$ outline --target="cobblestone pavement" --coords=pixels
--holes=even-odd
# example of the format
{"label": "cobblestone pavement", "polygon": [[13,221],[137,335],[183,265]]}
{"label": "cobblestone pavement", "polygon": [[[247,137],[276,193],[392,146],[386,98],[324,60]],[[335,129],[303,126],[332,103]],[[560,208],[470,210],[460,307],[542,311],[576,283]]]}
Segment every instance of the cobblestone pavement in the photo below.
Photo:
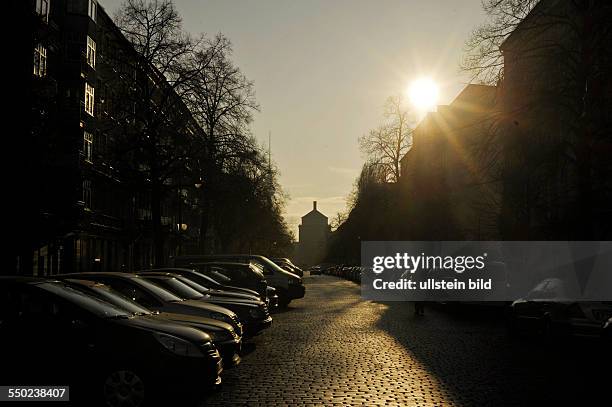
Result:
{"label": "cobblestone pavement", "polygon": [[[222,388],[203,402],[202,406],[241,405],[383,405],[387,406],[520,405],[565,405],[603,394],[610,384],[604,385],[604,372],[596,373],[595,368],[604,363],[597,347],[586,346],[582,343],[557,345],[533,340],[514,342],[507,339],[500,319],[496,313],[452,312],[444,306],[428,306],[424,317],[413,316],[411,303],[376,303],[360,299],[358,284],[327,276],[304,277],[307,288],[306,297],[291,304],[288,310],[275,315],[273,326],[246,345],[250,350],[239,366],[225,371]],[[567,346],[577,350],[569,352]]]}

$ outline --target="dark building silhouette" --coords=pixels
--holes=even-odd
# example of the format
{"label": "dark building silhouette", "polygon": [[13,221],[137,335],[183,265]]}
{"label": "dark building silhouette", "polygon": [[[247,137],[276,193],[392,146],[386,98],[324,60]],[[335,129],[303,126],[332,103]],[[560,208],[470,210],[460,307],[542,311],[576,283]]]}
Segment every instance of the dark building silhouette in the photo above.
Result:
{"label": "dark building silhouette", "polygon": [[448,105],[438,106],[437,111],[428,113],[413,131],[413,145],[401,160],[401,171],[400,186],[406,195],[404,200],[411,210],[410,216],[420,219],[424,229],[410,231],[424,238],[449,238],[482,240],[495,238],[499,208],[494,204],[498,199],[498,192],[490,187],[488,176],[488,163],[482,155],[481,145],[486,142],[493,121],[497,90],[495,86],[477,85],[469,85]]}
{"label": "dark building silhouette", "polygon": [[501,45],[504,64],[497,86],[468,85],[451,104],[427,115],[414,131],[413,147],[402,160],[402,180],[410,219],[417,219],[410,226],[410,237],[445,239],[564,240],[604,240],[612,234],[612,170],[610,132],[612,125],[612,63],[611,33],[612,7],[606,2],[559,0],[541,0]]}
{"label": "dark building silhouette", "polygon": [[323,260],[326,254],[328,241],[330,233],[330,227],[328,223],[328,217],[317,210],[317,201],[314,201],[312,210],[301,218],[302,220],[299,226],[299,241],[297,249],[297,259],[300,264],[309,265],[313,265],[318,263]]}
{"label": "dark building silhouette", "polygon": [[[146,168],[139,174],[133,169],[146,166],[134,155],[119,155],[120,140],[139,129],[125,113],[127,100],[121,96],[136,81],[153,81],[160,89],[165,87],[165,79],[152,68],[142,71],[127,63],[120,63],[138,58],[135,51],[100,5],[94,0],[31,0],[31,13],[34,22],[32,82],[31,169],[39,187],[33,194],[34,205],[30,213],[36,220],[30,239],[21,249],[18,263],[19,273],[45,275],[61,272],[132,269],[151,265],[152,253],[150,182],[146,176]],[[196,194],[177,178],[166,188],[162,208],[162,224],[166,243],[165,254],[177,253],[199,235],[197,215],[193,209]],[[185,129],[179,129],[170,137],[181,137],[185,133],[194,134],[201,131],[187,110],[179,105],[172,114],[185,116]],[[138,110],[137,103],[131,102],[130,109]]]}
{"label": "dark building silhouette", "polygon": [[610,26],[612,19],[612,8],[609,2],[560,0],[541,0],[501,45],[504,61],[503,79],[500,83],[499,120],[497,124],[501,149],[499,158],[504,170],[501,174],[503,195],[500,227],[504,238],[510,240],[530,239],[575,240],[608,239],[612,234],[612,173],[610,131],[612,124],[612,33]]}

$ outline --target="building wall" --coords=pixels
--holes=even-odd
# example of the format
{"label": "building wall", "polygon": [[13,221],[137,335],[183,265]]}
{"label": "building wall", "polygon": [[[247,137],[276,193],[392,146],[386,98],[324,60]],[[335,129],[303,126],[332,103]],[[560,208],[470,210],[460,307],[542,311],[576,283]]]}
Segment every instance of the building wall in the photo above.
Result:
{"label": "building wall", "polygon": [[487,179],[486,161],[482,157],[481,147],[488,139],[495,103],[496,91],[495,87],[469,84],[449,106],[438,106],[437,111],[429,113],[413,131],[413,148],[401,159],[401,187],[406,196],[407,218],[419,220],[409,232],[411,239],[489,239],[495,237],[497,208],[494,204],[497,192],[491,186]]}
{"label": "building wall", "polygon": [[317,210],[316,201],[313,204],[313,210],[302,217],[302,223],[299,227],[299,242],[297,254],[297,260],[300,264],[309,266],[314,265],[322,261],[326,254],[330,231],[330,227],[328,223],[328,218]]}
{"label": "building wall", "polygon": [[504,58],[504,76],[500,101],[503,113],[499,128],[505,139],[503,161],[507,171],[504,175],[503,232],[507,239],[600,239],[612,230],[610,183],[612,169],[607,158],[611,149],[609,139],[612,84],[610,78],[611,60],[609,23],[612,11],[607,2],[574,2],[567,0],[543,0],[517,28],[502,46]]}
{"label": "building wall", "polygon": [[[47,49],[46,71],[42,75],[33,69],[32,82],[34,88],[42,91],[33,94],[32,107],[46,120],[33,128],[37,142],[33,148],[40,185],[36,198],[39,221],[36,229],[31,259],[22,256],[18,262],[21,274],[55,274],[61,272],[131,270],[151,266],[152,256],[150,186],[145,176],[136,177],[125,169],[125,157],[117,157],[118,141],[128,133],[138,131],[137,125],[126,125],[121,89],[130,85],[129,81],[148,80],[155,74],[139,72],[127,65],[118,64],[119,57],[134,58],[135,52],[103,9],[94,0],[49,0],[48,18],[41,22],[42,31],[34,45],[41,44]],[[193,203],[197,192],[186,189],[185,195],[172,188],[162,206],[162,220],[166,241],[165,255],[177,254],[199,234]],[[196,132],[200,130],[187,111],[167,113],[181,115]],[[93,89],[93,112],[87,112],[86,85]],[[34,15],[39,1],[31,0]],[[181,229],[180,224],[190,225],[186,230]],[[91,57],[93,49],[95,45],[95,59]],[[158,86],[164,86],[166,82],[158,82]],[[130,163],[136,168],[138,161]]]}

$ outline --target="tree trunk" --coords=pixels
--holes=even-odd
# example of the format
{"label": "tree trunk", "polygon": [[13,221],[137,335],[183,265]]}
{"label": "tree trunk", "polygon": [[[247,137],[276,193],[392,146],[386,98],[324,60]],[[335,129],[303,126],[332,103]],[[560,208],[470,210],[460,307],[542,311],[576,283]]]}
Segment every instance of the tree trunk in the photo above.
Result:
{"label": "tree trunk", "polygon": [[164,266],[167,263],[164,255],[164,233],[161,220],[162,194],[161,188],[162,186],[159,177],[158,170],[154,164],[151,169],[152,178],[151,201],[151,221],[153,244],[153,263],[154,267]]}

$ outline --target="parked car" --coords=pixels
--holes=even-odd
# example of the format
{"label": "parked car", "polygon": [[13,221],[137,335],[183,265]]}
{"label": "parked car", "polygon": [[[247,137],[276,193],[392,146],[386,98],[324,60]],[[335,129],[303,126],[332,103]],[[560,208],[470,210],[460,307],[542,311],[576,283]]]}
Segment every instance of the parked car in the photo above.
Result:
{"label": "parked car", "polygon": [[[251,295],[263,300],[265,300],[258,292],[248,289],[224,284],[210,276],[203,274],[192,268],[182,268],[166,268],[143,270],[137,272],[139,273],[154,272],[152,273],[161,272],[170,273],[179,276],[181,276],[208,289],[218,291]],[[183,279],[184,282],[196,289],[198,289]],[[232,281],[228,277],[226,281]]]}
{"label": "parked car", "polygon": [[263,301],[262,297],[258,293],[254,292],[250,293],[224,290],[221,289],[209,288],[181,275],[163,270],[156,271],[146,270],[135,272],[135,274],[145,275],[149,274],[154,275],[164,275],[174,277],[202,294],[210,295],[216,297],[244,300]]}
{"label": "parked car", "polygon": [[259,300],[237,299],[232,299],[225,297],[216,297],[209,294],[203,294],[192,288],[173,276],[145,273],[139,275],[156,284],[185,300],[197,300],[227,308],[237,314],[244,327],[244,330],[247,335],[255,335],[272,324],[272,318],[265,303]]}
{"label": "parked car", "polygon": [[[266,287],[266,296],[260,296],[256,293],[248,294],[230,291],[208,288],[196,282],[189,278],[179,274],[164,272],[157,272],[153,271],[149,273],[173,276],[197,291],[203,294],[207,294],[215,296],[233,298],[257,300],[261,300],[265,302],[269,309],[272,310],[278,307],[278,297],[274,288],[269,286]],[[226,276],[222,276],[227,280],[223,281],[232,281]]]}
{"label": "parked car", "polygon": [[262,296],[266,296],[266,290],[268,285],[265,277],[262,271],[257,267],[249,263],[224,262],[218,261],[207,261],[200,263],[194,263],[192,266],[202,273],[210,276],[219,280],[219,273],[225,277],[229,278],[228,283],[240,287],[251,289],[258,292]]}
{"label": "parked car", "polygon": [[312,275],[321,275],[322,273],[322,271],[321,266],[317,265],[309,268],[308,270],[311,276]]}
{"label": "parked car", "polygon": [[276,288],[279,299],[279,305],[284,307],[288,305],[292,300],[305,297],[305,288],[301,278],[294,274],[284,270],[267,258],[259,255],[237,254],[223,254],[221,255],[200,255],[180,256],[176,257],[171,260],[174,266],[186,266],[191,267],[191,265],[208,261],[221,261],[238,262],[242,263],[247,262],[252,263],[259,267],[263,272],[268,284]]}
{"label": "parked car", "polygon": [[549,335],[596,336],[601,335],[602,326],[608,318],[612,317],[612,302],[580,302],[569,297],[564,282],[557,278],[548,278],[537,284],[525,297],[513,302],[510,307],[508,317],[508,328],[511,334],[522,333],[535,333]]}
{"label": "parked car", "polygon": [[288,271],[301,277],[303,277],[304,273],[302,269],[296,265],[292,263],[290,259],[286,258],[272,258],[271,260],[279,266]]}
{"label": "parked car", "polygon": [[253,290],[235,286],[226,285],[209,276],[202,274],[193,268],[173,267],[167,267],[165,268],[142,270],[138,271],[138,273],[149,272],[166,272],[182,276],[209,289],[233,293],[241,293],[255,296],[258,298],[263,299],[259,293]]}
{"label": "parked car", "polygon": [[204,385],[213,385],[221,382],[222,360],[209,335],[199,330],[174,323],[133,315],[120,308],[79,291],[60,281],[21,277],[0,277],[0,328],[2,368],[0,372],[0,382],[4,384],[33,385],[70,385],[70,400],[88,399],[103,400],[107,406],[140,406],[172,390],[184,397]]}
{"label": "parked car", "polygon": [[73,279],[62,280],[72,287],[85,293],[107,302],[128,312],[132,315],[141,316],[158,320],[173,322],[199,329],[210,335],[213,343],[222,355],[225,366],[230,366],[237,365],[240,361],[240,356],[242,341],[242,337],[238,335],[231,325],[224,322],[209,318],[173,313],[162,313],[150,310],[140,305],[104,284],[93,281]]}
{"label": "parked car", "polygon": [[145,307],[154,311],[174,313],[204,317],[219,320],[230,324],[239,335],[243,335],[243,327],[237,315],[227,308],[196,300],[186,300],[141,277],[128,273],[108,272],[106,273],[78,273],[61,275],[57,277],[88,280],[100,282],[110,286],[118,292]]}

